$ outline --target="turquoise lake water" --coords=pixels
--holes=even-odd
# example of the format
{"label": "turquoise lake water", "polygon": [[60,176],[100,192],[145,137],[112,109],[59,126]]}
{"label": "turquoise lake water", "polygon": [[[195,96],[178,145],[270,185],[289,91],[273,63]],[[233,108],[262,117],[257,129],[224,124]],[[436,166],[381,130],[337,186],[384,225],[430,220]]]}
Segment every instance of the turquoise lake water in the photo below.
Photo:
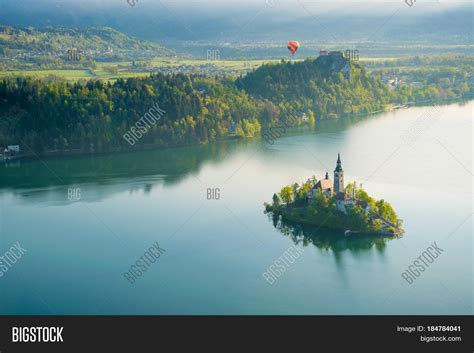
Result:
{"label": "turquoise lake water", "polygon": [[[473,103],[405,109],[364,118],[342,120],[321,124],[313,131],[299,130],[279,139],[272,145],[260,140],[103,156],[27,161],[0,167],[0,257],[17,242],[27,251],[0,279],[0,314],[384,314],[473,314],[472,153]],[[404,223],[405,237],[384,242],[361,241],[345,238],[321,228],[313,239],[297,238],[282,234],[263,211],[263,203],[284,185],[305,180],[313,175],[321,179],[327,170],[332,174],[339,151],[347,182],[357,180],[375,198],[389,200]],[[122,275],[156,241],[166,251],[133,285]],[[444,251],[411,285],[400,275],[435,241]],[[261,275],[292,245],[304,251],[272,285]],[[207,188],[220,190],[220,200],[207,200]],[[71,190],[77,190],[77,200],[71,200]]]}

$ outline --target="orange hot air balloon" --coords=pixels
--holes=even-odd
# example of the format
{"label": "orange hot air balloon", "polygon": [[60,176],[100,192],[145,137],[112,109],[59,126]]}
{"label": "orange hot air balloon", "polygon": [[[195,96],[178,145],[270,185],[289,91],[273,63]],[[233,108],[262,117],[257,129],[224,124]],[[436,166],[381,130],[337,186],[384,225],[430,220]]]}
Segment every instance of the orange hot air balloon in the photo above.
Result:
{"label": "orange hot air balloon", "polygon": [[299,42],[297,41],[290,41],[287,46],[288,50],[294,55],[297,51],[300,46]]}

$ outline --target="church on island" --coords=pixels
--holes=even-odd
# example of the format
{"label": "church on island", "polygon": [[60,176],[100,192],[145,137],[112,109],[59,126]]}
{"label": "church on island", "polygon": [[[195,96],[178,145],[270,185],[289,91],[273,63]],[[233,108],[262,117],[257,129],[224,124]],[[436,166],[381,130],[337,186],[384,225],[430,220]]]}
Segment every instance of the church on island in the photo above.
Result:
{"label": "church on island", "polygon": [[335,197],[337,209],[346,214],[346,207],[357,205],[365,209],[366,213],[370,211],[371,207],[367,202],[359,201],[355,200],[354,196],[346,193],[344,185],[344,171],[341,162],[340,155],[338,152],[338,157],[336,167],[334,171],[334,183],[329,177],[328,171],[323,179],[319,180],[308,194],[308,199],[312,199],[316,198],[317,193],[320,192],[327,197]]}
{"label": "church on island", "polygon": [[345,186],[344,180],[345,176],[342,166],[340,154],[338,154],[333,180],[329,176],[327,171],[323,179],[317,180],[314,176],[310,178],[300,186],[296,183],[284,186],[279,193],[273,194],[272,204],[264,203],[266,213],[272,213],[274,222],[285,222],[291,225],[297,224],[313,226],[322,226],[338,230],[344,230],[345,237],[355,233],[396,235],[404,234],[400,220],[390,204],[382,199],[378,201],[369,196],[367,192],[362,189],[362,184],[358,187],[356,183],[350,183]]}

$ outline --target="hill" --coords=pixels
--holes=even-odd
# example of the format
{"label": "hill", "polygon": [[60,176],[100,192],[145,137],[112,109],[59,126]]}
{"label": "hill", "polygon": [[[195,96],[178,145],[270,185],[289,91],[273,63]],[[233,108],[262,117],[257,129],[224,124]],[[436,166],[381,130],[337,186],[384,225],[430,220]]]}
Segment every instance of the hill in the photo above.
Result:
{"label": "hill", "polygon": [[110,48],[114,50],[151,50],[164,53],[170,52],[169,51],[154,43],[130,37],[111,28],[90,28],[82,29],[78,28],[56,27],[49,26],[42,29],[33,28],[33,27],[24,28],[4,26],[0,26],[0,48],[5,49],[5,48],[29,51],[55,51],[73,47],[77,48],[83,51],[92,50],[106,50]]}
{"label": "hill", "polygon": [[267,99],[275,103],[285,102],[292,105],[295,109],[304,111],[314,115],[316,120],[321,118],[334,117],[342,114],[361,113],[366,113],[383,109],[384,105],[390,100],[391,93],[382,81],[374,77],[369,76],[365,69],[357,63],[352,62],[340,55],[325,55],[314,59],[310,58],[302,62],[284,62],[277,64],[265,64],[242,78],[238,79],[236,84],[254,97]]}
{"label": "hill", "polygon": [[[44,68],[49,67],[55,69],[61,68],[66,64],[78,67],[90,67],[94,61],[120,61],[133,60],[161,56],[173,56],[174,52],[160,46],[160,45],[128,36],[111,28],[69,28],[65,27],[25,28],[5,26],[0,26],[0,62],[9,68],[30,69],[31,65]],[[71,58],[68,51],[74,48],[78,54],[78,58]]]}
{"label": "hill", "polygon": [[[419,87],[406,85],[391,89],[377,76],[371,77],[359,63],[351,62],[339,55],[329,55],[315,59],[308,59],[303,62],[284,62],[277,64],[267,64],[236,80],[198,75],[172,74],[167,75],[160,73],[141,78],[119,79],[112,83],[95,80],[67,83],[53,78],[45,80],[22,78],[0,80],[0,146],[22,144],[26,149],[41,153],[51,151],[55,153],[93,153],[110,152],[119,149],[164,147],[193,144],[202,144],[227,138],[260,136],[278,136],[281,130],[285,131],[289,121],[294,126],[314,123],[322,119],[338,118],[354,114],[363,114],[386,109],[389,104],[411,102],[422,103],[442,98],[459,98],[471,96],[472,85],[461,81],[452,88],[444,89],[436,84],[423,84]],[[158,107],[166,113],[145,130],[141,121],[151,107]],[[132,129],[139,130],[132,147],[124,138]]]}
{"label": "hill", "polygon": [[[260,128],[258,120],[268,103],[255,101],[247,95],[228,84],[209,78],[180,75],[157,74],[144,78],[119,79],[112,84],[99,81],[78,82],[73,84],[60,81],[47,81],[24,78],[0,81],[0,147],[18,141],[25,152],[66,151],[72,153],[99,153],[131,148],[124,136],[131,128],[134,133],[139,129],[140,138],[135,147],[140,146],[164,147],[182,145],[206,143],[223,139],[229,135],[245,137],[259,136]],[[136,128],[137,124],[151,108],[164,112],[157,123],[148,128]]]}
{"label": "hill", "polygon": [[[372,113],[386,109],[389,104],[397,105],[416,102],[418,104],[431,104],[442,99],[471,99],[473,87],[470,77],[472,71],[468,65],[463,71],[449,69],[426,76],[422,83],[416,85],[404,83],[399,85],[395,88],[390,88],[386,82],[386,73],[382,71],[377,72],[373,75],[369,74],[364,66],[356,61],[350,61],[339,54],[321,56],[316,59],[310,58],[302,62],[293,62],[283,61],[277,64],[267,64],[262,66],[245,76],[237,79],[236,85],[255,98],[268,100],[281,107],[287,109],[291,108],[304,113],[315,121],[328,118],[335,118],[348,115]],[[458,77],[453,83],[453,76]],[[446,80],[447,76],[452,80]]]}

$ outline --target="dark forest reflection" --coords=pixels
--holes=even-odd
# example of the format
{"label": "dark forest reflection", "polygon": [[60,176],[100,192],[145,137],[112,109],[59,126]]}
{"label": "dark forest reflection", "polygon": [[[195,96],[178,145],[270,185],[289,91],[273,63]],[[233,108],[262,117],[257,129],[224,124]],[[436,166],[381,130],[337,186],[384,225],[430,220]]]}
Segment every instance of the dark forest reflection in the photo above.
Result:
{"label": "dark forest reflection", "polygon": [[[0,189],[25,189],[51,187],[66,185],[93,183],[99,184],[113,183],[113,179],[146,177],[150,176],[159,177],[159,182],[168,185],[175,185],[188,176],[198,174],[204,165],[208,163],[220,163],[235,153],[246,148],[257,149],[261,155],[273,153],[263,140],[256,139],[249,140],[226,141],[204,145],[197,145],[184,147],[122,153],[113,153],[101,155],[85,155],[73,157],[55,158],[45,158],[33,157],[29,160],[21,161],[14,161],[7,164],[0,164]],[[337,132],[348,128],[363,121],[374,118],[374,116],[354,116],[334,120],[322,121],[312,128],[301,127],[290,129],[285,136],[299,136]],[[151,184],[147,191],[151,190]]]}
{"label": "dark forest reflection", "polygon": [[382,253],[384,252],[387,242],[396,238],[396,236],[391,236],[354,234],[350,236],[345,236],[343,231],[333,230],[322,227],[302,225],[289,222],[284,222],[277,216],[270,214],[268,216],[275,228],[285,236],[287,236],[297,245],[307,246],[311,244],[322,250],[331,250],[336,254],[346,250],[353,252],[366,251],[373,248]]}
{"label": "dark forest reflection", "polygon": [[[39,188],[63,185],[76,185],[88,183],[95,183],[100,184],[113,183],[115,179],[128,178],[126,179],[151,176],[156,177],[167,185],[176,184],[189,175],[198,174],[201,168],[207,163],[217,163],[234,153],[238,145],[234,143],[220,143],[215,144],[149,151],[143,151],[136,153],[119,153],[96,156],[83,156],[72,158],[40,159],[34,159],[27,161],[18,161],[9,165],[0,165],[0,189],[5,188],[24,189]],[[152,186],[150,183],[145,191],[150,191]]]}

